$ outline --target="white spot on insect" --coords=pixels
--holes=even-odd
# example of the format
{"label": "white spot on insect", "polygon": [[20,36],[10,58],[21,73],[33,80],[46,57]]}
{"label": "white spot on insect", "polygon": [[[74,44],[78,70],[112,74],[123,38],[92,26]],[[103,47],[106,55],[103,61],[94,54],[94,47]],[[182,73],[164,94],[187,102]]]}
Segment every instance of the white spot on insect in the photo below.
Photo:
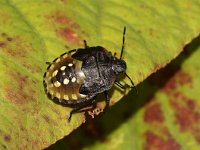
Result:
{"label": "white spot on insect", "polygon": [[60,62],[61,59],[59,57],[56,61],[56,63]]}
{"label": "white spot on insect", "polygon": [[77,95],[76,94],[72,94],[72,99],[77,100]]}
{"label": "white spot on insect", "polygon": [[74,65],[71,63],[69,63],[68,66],[71,67]]}
{"label": "white spot on insect", "polygon": [[68,57],[68,54],[63,55],[63,59],[64,58]]}
{"label": "white spot on insect", "polygon": [[79,73],[80,78],[81,77],[85,77],[84,73],[81,71]]}
{"label": "white spot on insect", "polygon": [[53,78],[54,77],[57,75],[58,71],[59,70],[55,70],[52,74]]}
{"label": "white spot on insect", "polygon": [[54,69],[54,65],[52,64],[50,67],[51,71],[52,70]]}
{"label": "white spot on insect", "polygon": [[50,77],[46,80],[51,81],[52,78]]}
{"label": "white spot on insect", "polygon": [[65,70],[66,66],[63,66],[60,68],[63,72]]}
{"label": "white spot on insect", "polygon": [[68,94],[67,96],[65,93],[64,98],[65,100],[69,100]]}
{"label": "white spot on insect", "polygon": [[46,72],[46,77],[48,77],[49,76],[49,72]]}
{"label": "white spot on insect", "polygon": [[65,78],[63,82],[66,86],[69,82],[69,79]]}
{"label": "white spot on insect", "polygon": [[78,94],[83,98],[87,96],[83,94]]}
{"label": "white spot on insect", "polygon": [[54,91],[52,90],[49,91],[50,95],[54,95]]}
{"label": "white spot on insect", "polygon": [[70,80],[73,82],[77,81],[76,80],[76,78],[74,77]]}
{"label": "white spot on insect", "polygon": [[60,93],[57,92],[56,95],[56,96],[59,100],[61,96]]}
{"label": "white spot on insect", "polygon": [[60,87],[61,83],[59,81],[55,81],[57,82],[54,82],[54,86],[56,87]]}
{"label": "white spot on insect", "polygon": [[83,72],[82,71],[78,71],[77,76],[77,81],[76,81],[78,84],[83,82],[83,81],[85,78],[85,76]]}
{"label": "white spot on insect", "polygon": [[51,84],[50,83],[49,88],[52,88],[53,86],[53,84]]}

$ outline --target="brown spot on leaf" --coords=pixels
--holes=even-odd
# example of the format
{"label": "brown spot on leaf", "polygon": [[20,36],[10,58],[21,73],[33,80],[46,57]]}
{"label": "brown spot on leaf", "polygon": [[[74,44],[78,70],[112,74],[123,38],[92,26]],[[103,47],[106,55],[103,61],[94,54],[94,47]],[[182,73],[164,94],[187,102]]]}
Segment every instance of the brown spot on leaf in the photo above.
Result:
{"label": "brown spot on leaf", "polygon": [[7,35],[7,34],[3,32],[4,33],[1,33],[2,38],[3,37],[6,37]]}
{"label": "brown spot on leaf", "polygon": [[53,16],[56,22],[64,25],[71,24],[72,22],[65,16],[59,15],[55,15],[57,16]]}
{"label": "brown spot on leaf", "polygon": [[30,62],[29,63],[25,62],[23,62],[22,65],[28,70],[32,73],[36,73],[40,72],[41,73],[42,72],[42,68],[39,66]]}
{"label": "brown spot on leaf", "polygon": [[196,111],[195,110],[195,105],[196,105],[194,101],[190,99],[189,99],[185,96],[183,94],[179,93],[180,94],[176,94],[176,95],[170,102],[172,107],[174,108],[175,112],[176,120],[177,122],[180,126],[180,130],[182,131],[193,130],[195,126],[200,120],[200,113]]}
{"label": "brown spot on leaf", "polygon": [[65,40],[71,42],[69,43],[80,44],[80,40],[81,42],[80,38],[79,38],[77,33],[76,33],[72,30],[68,28],[64,28],[64,29],[57,30],[56,32],[58,35],[59,36]]}
{"label": "brown spot on leaf", "polygon": [[147,131],[145,134],[145,141],[144,150],[180,150],[181,148],[179,144],[177,143],[176,142],[172,137],[168,135],[166,138],[161,137],[150,131]]}
{"label": "brown spot on leaf", "polygon": [[165,84],[162,88],[162,91],[166,93],[168,94],[166,95],[172,94],[175,90],[177,87],[178,86],[189,85],[187,84],[191,85],[192,81],[192,77],[187,73],[181,70],[178,70]]}
{"label": "brown spot on leaf", "polygon": [[0,128],[0,137],[1,135],[6,142],[10,142],[11,140],[11,139],[10,135],[5,134]]}
{"label": "brown spot on leaf", "polygon": [[50,118],[46,115],[43,115],[44,120],[48,123],[50,122]]}
{"label": "brown spot on leaf", "polygon": [[179,125],[181,132],[191,132],[191,133],[197,141],[198,143],[200,135],[200,132],[197,132],[200,128],[196,125],[200,123],[200,114],[198,111],[196,102],[182,93],[178,91],[179,87],[186,86],[188,86],[187,87],[192,85],[192,78],[189,73],[185,72],[178,67],[174,65],[169,65],[168,64],[167,69],[161,70],[160,75],[155,75],[152,81],[150,82],[154,81],[160,84],[159,86],[161,86],[161,91],[165,93],[169,98],[170,99],[170,103],[175,113],[175,120],[178,125]]}
{"label": "brown spot on leaf", "polygon": [[10,142],[11,141],[11,137],[9,135],[5,135],[4,138],[4,139],[6,142]]}
{"label": "brown spot on leaf", "polygon": [[8,78],[10,82],[8,82],[4,89],[4,91],[6,99],[14,103],[21,104],[28,103],[26,102],[32,101],[36,101],[36,92],[37,88],[34,88],[35,82],[32,80],[28,78],[28,76],[23,75],[15,70],[16,71],[10,70],[10,72],[7,72],[7,78]]}
{"label": "brown spot on leaf", "polygon": [[181,132],[191,132],[191,133],[194,137],[199,144],[200,142],[200,129],[198,125],[200,124],[200,112],[198,112],[198,107],[197,103],[193,100],[189,98],[182,93],[178,92],[176,92],[171,98],[170,103],[175,113],[175,120],[178,124],[180,128]]}
{"label": "brown spot on leaf", "polygon": [[39,65],[32,62],[27,63],[27,56],[29,52],[33,52],[34,51],[32,43],[27,43],[22,39],[18,36],[14,36],[13,38],[9,37],[6,33],[5,36],[3,33],[3,42],[0,42],[0,48],[2,48],[2,53],[9,57],[9,56],[12,57],[15,62],[17,61],[21,64],[27,69],[31,72],[34,73],[43,71]]}
{"label": "brown spot on leaf", "polygon": [[193,100],[189,99],[187,102],[187,104],[188,108],[193,109],[195,109],[196,104],[195,103]]}
{"label": "brown spot on leaf", "polygon": [[4,42],[0,42],[0,48],[6,45],[5,44]]}
{"label": "brown spot on leaf", "polygon": [[79,29],[80,27],[80,25],[75,22],[68,17],[64,13],[59,11],[54,11],[56,12],[52,12],[50,15],[46,16],[46,18],[51,20],[55,23],[61,25],[67,26],[73,28]]}
{"label": "brown spot on leaf", "polygon": [[171,92],[171,91],[176,89],[177,85],[176,81],[174,81],[176,80],[172,78],[173,79],[169,79],[171,80],[165,84],[167,85],[163,86],[165,87],[161,89],[167,93]]}
{"label": "brown spot on leaf", "polygon": [[176,75],[176,79],[179,85],[180,83],[181,87],[183,85],[192,83],[192,77],[187,73],[181,70],[177,72]]}
{"label": "brown spot on leaf", "polygon": [[56,34],[64,40],[65,40],[71,43],[79,45],[82,41],[78,34],[78,29],[81,34],[80,27],[80,25],[68,17],[67,17],[65,13],[60,11],[54,11],[56,12],[52,12],[50,15],[46,16],[47,19],[57,25],[55,30]]}
{"label": "brown spot on leaf", "polygon": [[10,36],[9,38],[8,36],[7,41],[12,41],[13,40]]}
{"label": "brown spot on leaf", "polygon": [[164,120],[164,119],[161,108],[159,103],[157,103],[153,102],[153,103],[147,105],[147,108],[145,109],[144,116],[144,121],[148,123],[157,122],[158,122],[162,123]]}
{"label": "brown spot on leaf", "polygon": [[2,50],[2,52],[6,53],[8,56],[15,57],[15,58],[18,57],[23,58],[21,57],[26,57],[27,53],[27,49],[29,49],[31,48],[27,46],[29,45],[26,45],[22,39],[18,36],[12,38],[10,37],[6,37],[5,41],[3,42],[9,42],[11,43],[12,41],[12,44],[6,43],[5,44]]}

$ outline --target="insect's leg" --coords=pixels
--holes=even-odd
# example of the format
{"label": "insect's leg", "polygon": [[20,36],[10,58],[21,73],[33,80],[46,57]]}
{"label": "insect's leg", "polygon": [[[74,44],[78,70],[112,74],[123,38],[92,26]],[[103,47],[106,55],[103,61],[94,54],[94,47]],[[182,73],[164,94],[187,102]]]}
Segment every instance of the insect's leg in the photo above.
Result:
{"label": "insect's leg", "polygon": [[47,65],[50,65],[52,63],[50,62],[46,62]]}
{"label": "insect's leg", "polygon": [[126,87],[120,83],[120,82],[116,80],[115,83],[116,85],[123,89],[127,88]]}
{"label": "insect's leg", "polygon": [[114,56],[115,58],[117,54],[117,53],[115,51]]}
{"label": "insect's leg", "polygon": [[137,93],[138,93],[138,91],[136,87],[135,88],[134,84],[131,86],[127,84],[123,85],[118,81],[116,79],[115,83],[116,85],[123,89],[128,88],[134,88]]}
{"label": "insect's leg", "polygon": [[83,40],[85,48],[89,48],[88,44],[87,46],[87,41],[85,40]]}
{"label": "insect's leg", "polygon": [[[74,113],[76,113],[80,112],[80,110],[88,106],[93,105],[93,108],[96,101],[96,97],[94,97],[94,99],[90,102],[92,103],[87,103],[79,107],[73,109],[70,113],[68,118],[68,122],[70,122],[71,118]],[[89,110],[91,109],[86,109],[84,110],[85,112]]]}
{"label": "insect's leg", "polygon": [[134,88],[137,93],[138,93],[138,91],[131,78],[125,73],[126,76],[130,81],[132,85],[132,86],[129,87]]}
{"label": "insect's leg", "polygon": [[133,86],[135,85],[131,86],[127,84],[123,85],[118,81],[116,79],[115,83],[116,85],[123,89],[128,88],[134,88],[136,86]]}
{"label": "insect's leg", "polygon": [[104,93],[106,100],[106,105],[104,109],[104,113],[106,111],[109,106],[110,100],[108,93],[108,91],[105,91]]}

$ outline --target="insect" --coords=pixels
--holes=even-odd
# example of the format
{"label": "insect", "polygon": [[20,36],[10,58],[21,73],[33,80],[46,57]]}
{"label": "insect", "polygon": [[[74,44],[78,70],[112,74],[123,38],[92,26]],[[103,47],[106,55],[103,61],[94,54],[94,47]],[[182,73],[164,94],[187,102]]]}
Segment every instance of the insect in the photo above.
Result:
{"label": "insect", "polygon": [[[50,100],[51,99],[55,102],[66,106],[70,105],[74,107],[69,116],[68,121],[70,121],[72,114],[78,112],[84,108],[91,105],[95,104],[97,94],[104,93],[105,97],[106,105],[104,111],[108,108],[110,100],[108,92],[112,87],[115,84],[123,89],[128,88],[133,88],[134,84],[130,77],[125,72],[127,67],[125,62],[122,58],[124,48],[126,27],[124,27],[122,47],[121,51],[120,58],[118,58],[110,52],[103,47],[99,46],[91,47],[88,46],[86,41],[84,41],[85,48],[82,48],[71,50],[68,52],[64,53],[52,61],[47,68],[47,70],[44,74],[44,79],[43,81],[45,92]],[[131,86],[127,84],[123,85],[116,79],[119,74],[124,74],[131,82]]]}

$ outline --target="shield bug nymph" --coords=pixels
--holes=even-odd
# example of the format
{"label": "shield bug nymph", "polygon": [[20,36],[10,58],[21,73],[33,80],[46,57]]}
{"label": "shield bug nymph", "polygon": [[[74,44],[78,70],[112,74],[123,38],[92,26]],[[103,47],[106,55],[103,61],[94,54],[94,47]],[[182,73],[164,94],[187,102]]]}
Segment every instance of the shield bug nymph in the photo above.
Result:
{"label": "shield bug nymph", "polygon": [[[90,48],[84,40],[85,48],[82,48],[71,50],[68,52],[64,53],[52,61],[47,68],[47,70],[44,74],[44,79],[43,81],[45,92],[50,99],[57,103],[68,106],[73,106],[74,108],[70,113],[68,120],[70,120],[73,113],[75,113],[96,102],[96,95],[100,93],[104,93],[105,95],[106,106],[103,111],[105,111],[109,105],[110,99],[108,95],[108,90],[115,84],[124,90],[127,87],[133,88],[134,86],[133,82],[129,76],[125,72],[127,67],[126,62],[122,60],[122,56],[124,48],[126,27],[124,27],[122,47],[121,51],[120,58],[118,58],[110,52],[103,47],[99,46],[91,47]],[[130,80],[132,85],[130,87],[128,84],[122,85],[117,79],[118,74],[124,74]]]}

